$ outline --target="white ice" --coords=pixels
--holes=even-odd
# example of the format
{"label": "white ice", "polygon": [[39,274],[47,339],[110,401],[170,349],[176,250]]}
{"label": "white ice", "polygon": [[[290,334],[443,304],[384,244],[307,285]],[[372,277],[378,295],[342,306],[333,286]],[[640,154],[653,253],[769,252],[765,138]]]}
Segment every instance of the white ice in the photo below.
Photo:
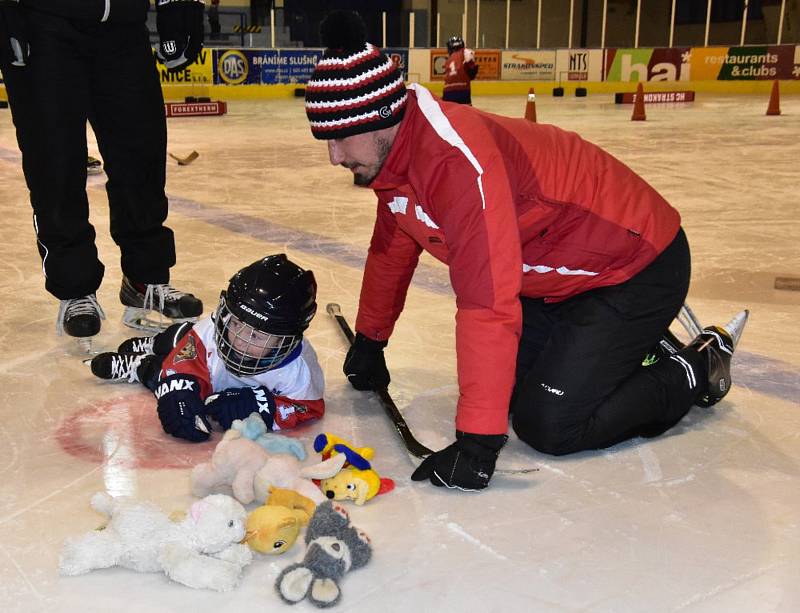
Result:
{"label": "white ice", "polygon": [[[611,151],[652,183],[680,210],[693,252],[693,280],[688,301],[703,324],[722,323],[745,306],[752,314],[735,359],[734,388],[724,401],[710,409],[694,409],[671,433],[651,441],[634,440],[606,450],[557,458],[536,453],[512,437],[500,460],[505,467],[539,467],[541,471],[521,477],[497,476],[483,494],[456,493],[409,481],[413,465],[375,398],[349,388],[340,370],[346,344],[323,305],[337,301],[353,323],[375,207],[372,192],[353,186],[348,171],[328,164],[326,147],[309,135],[301,99],[230,103],[226,117],[171,119],[168,150],[182,157],[196,149],[201,156],[188,167],[169,162],[170,225],[176,232],[178,259],[173,284],[194,291],[211,310],[232,272],[266,253],[284,252],[317,275],[321,308],[309,331],[328,379],[326,419],[294,433],[309,446],[315,434],[325,430],[376,449],[374,467],[396,481],[396,489],[350,511],[354,523],[371,536],[375,556],[367,566],[343,578],[343,612],[800,611],[800,342],[800,292],[773,290],[775,276],[800,276],[798,165],[800,98],[783,97],[781,117],[765,117],[766,96],[699,96],[693,104],[647,107],[647,122],[630,122],[630,106],[614,106],[609,95],[537,99],[538,120],[573,130]],[[189,469],[209,456],[214,443],[194,445],[171,439],[161,431],[150,394],[138,386],[106,384],[93,379],[71,339],[55,337],[56,301],[45,292],[10,113],[0,110],[0,287],[0,611],[49,612],[254,611],[287,609],[274,592],[274,580],[283,567],[303,556],[300,544],[282,557],[259,558],[247,569],[240,587],[228,595],[197,591],[170,582],[166,577],[113,569],[65,579],[57,574],[58,553],[65,538],[97,527],[102,519],[88,507],[94,491],[134,495],[173,511],[190,505]],[[451,440],[457,394],[453,335],[454,303],[444,267],[425,256],[388,351],[392,395],[420,440],[435,449]],[[106,276],[98,296],[108,316],[95,347],[113,349],[129,332],[121,324],[119,253],[110,238],[103,176],[96,176],[87,185]],[[476,98],[478,108],[521,117],[525,96]],[[90,134],[90,154],[99,154]],[[296,611],[316,610],[303,602]]]}

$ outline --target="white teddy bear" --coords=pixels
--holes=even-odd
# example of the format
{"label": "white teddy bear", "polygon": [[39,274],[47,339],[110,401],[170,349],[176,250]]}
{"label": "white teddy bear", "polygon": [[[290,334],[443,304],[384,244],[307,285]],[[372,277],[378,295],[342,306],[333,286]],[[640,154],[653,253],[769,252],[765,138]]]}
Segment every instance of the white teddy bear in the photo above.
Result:
{"label": "white teddy bear", "polygon": [[180,521],[174,521],[152,504],[134,501],[126,497],[116,498],[100,491],[92,497],[91,507],[110,518],[108,523],[101,529],[67,539],[62,550],[59,567],[62,575],[77,575],[86,573],[94,569],[111,567],[116,565],[142,572],[164,572],[173,580],[193,588],[202,588],[226,591],[233,589],[238,583],[243,567],[251,562],[252,554],[248,546],[241,543],[245,535],[246,509],[230,496],[218,494],[208,496],[192,505],[186,517]]}

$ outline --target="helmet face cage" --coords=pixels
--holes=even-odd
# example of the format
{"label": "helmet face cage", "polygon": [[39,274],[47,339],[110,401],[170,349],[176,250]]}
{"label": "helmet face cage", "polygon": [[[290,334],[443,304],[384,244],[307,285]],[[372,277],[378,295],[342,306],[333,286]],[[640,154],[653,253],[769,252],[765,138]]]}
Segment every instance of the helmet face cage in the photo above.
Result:
{"label": "helmet face cage", "polygon": [[465,47],[465,44],[462,38],[458,36],[453,36],[448,40],[447,45],[448,53],[452,53],[457,50]]}
{"label": "helmet face cage", "polygon": [[245,376],[257,375],[278,367],[285,361],[302,340],[302,333],[291,335],[279,335],[260,330],[238,318],[230,309],[226,299],[226,293],[222,292],[219,305],[213,316],[215,327],[215,339],[219,355],[230,372],[236,375]]}

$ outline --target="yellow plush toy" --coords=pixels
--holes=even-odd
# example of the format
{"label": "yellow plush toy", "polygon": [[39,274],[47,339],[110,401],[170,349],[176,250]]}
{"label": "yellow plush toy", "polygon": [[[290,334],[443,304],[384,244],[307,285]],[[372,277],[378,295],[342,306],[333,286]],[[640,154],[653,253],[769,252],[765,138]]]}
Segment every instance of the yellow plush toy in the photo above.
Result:
{"label": "yellow plush toy", "polygon": [[374,449],[367,447],[355,448],[342,439],[329,433],[325,433],[317,436],[314,442],[314,449],[326,459],[338,453],[345,454],[348,463],[333,477],[320,480],[320,487],[327,498],[335,500],[353,500],[356,505],[362,505],[375,496],[390,491],[394,488],[394,480],[379,477],[378,473],[372,469],[369,460],[374,456]]}
{"label": "yellow plush toy", "polygon": [[270,488],[269,495],[266,503],[252,511],[248,516],[246,522],[246,533],[245,540],[251,549],[266,554],[280,554],[291,548],[297,538],[302,526],[307,525],[316,507],[313,501],[292,490],[277,488]]}

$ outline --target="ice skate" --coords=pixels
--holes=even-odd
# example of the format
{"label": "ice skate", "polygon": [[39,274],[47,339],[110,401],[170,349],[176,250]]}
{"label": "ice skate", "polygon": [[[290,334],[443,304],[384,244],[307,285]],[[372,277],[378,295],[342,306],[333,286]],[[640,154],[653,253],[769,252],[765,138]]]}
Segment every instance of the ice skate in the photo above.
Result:
{"label": "ice skate", "polygon": [[91,338],[100,332],[101,323],[106,317],[96,298],[95,293],[80,298],[61,300],[56,325],[56,331],[59,336],[65,334],[77,338],[80,349],[89,354],[92,348]]}
{"label": "ice skate", "polygon": [[134,337],[124,340],[118,347],[117,352],[121,354],[131,354],[135,355],[142,354],[146,355],[153,354],[153,350],[154,336],[145,336],[143,337]]}
{"label": "ice skate", "polygon": [[744,310],[723,327],[715,326],[706,327],[687,347],[701,353],[705,353],[707,361],[708,389],[697,398],[696,405],[703,407],[709,407],[717,403],[729,392],[731,385],[730,365],[733,354],[745,327],[749,314],[749,310]]}
{"label": "ice skate", "polygon": [[130,327],[152,333],[160,332],[175,322],[196,321],[198,316],[202,314],[203,306],[202,302],[193,295],[178,290],[167,284],[136,284],[124,276],[119,296],[122,303],[126,308],[123,317],[123,323]]}
{"label": "ice skate", "polygon": [[88,155],[87,160],[87,174],[89,175],[102,174],[103,172],[102,162],[98,159]]}
{"label": "ice skate", "polygon": [[97,355],[92,359],[90,365],[92,373],[99,378],[115,382],[128,382],[130,383],[139,382],[137,370],[142,361],[147,356],[144,354],[123,354],[115,352],[105,352]]}

